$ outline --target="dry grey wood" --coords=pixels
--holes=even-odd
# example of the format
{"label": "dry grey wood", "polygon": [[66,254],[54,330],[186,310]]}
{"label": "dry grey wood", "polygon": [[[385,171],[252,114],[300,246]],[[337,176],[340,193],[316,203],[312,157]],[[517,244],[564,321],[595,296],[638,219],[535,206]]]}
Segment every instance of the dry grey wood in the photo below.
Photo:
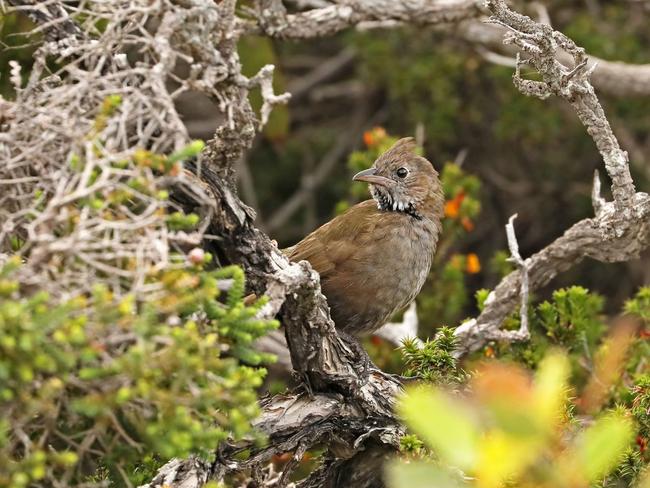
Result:
{"label": "dry grey wood", "polygon": [[[545,25],[510,10],[502,0],[490,0],[487,4],[493,15],[490,19],[510,32],[505,41],[518,47],[528,55],[526,64],[535,68],[541,75],[543,81],[523,80],[517,68],[512,80],[523,94],[544,98],[553,94],[563,98],[572,105],[599,150],[612,183],[613,202],[605,202],[600,195],[600,180],[595,176],[593,197],[595,218],[582,220],[566,231],[564,235],[526,260],[531,291],[550,282],[555,276],[588,258],[606,262],[628,261],[637,257],[650,246],[650,198],[646,193],[636,192],[630,175],[627,154],[621,149],[589,80],[591,73],[583,50],[567,37]],[[491,340],[506,340],[511,339],[506,331],[500,330],[500,324],[515,309],[521,284],[521,271],[515,271],[507,276],[489,296],[484,310],[477,318],[466,322],[457,328],[455,332],[462,346],[456,353],[460,355],[479,349]],[[573,55],[574,66],[566,66],[556,59],[556,50],[561,49]]]}
{"label": "dry grey wood", "polygon": [[[587,68],[593,69],[590,81],[599,92],[616,97],[638,97],[650,95],[650,64],[633,64],[602,59],[588,54]],[[515,49],[509,46],[504,46],[503,41],[505,30],[502,26],[486,24],[482,19],[462,21],[453,29],[447,29],[448,35],[455,36],[478,46],[489,48],[510,56],[514,55]],[[557,53],[557,59],[564,63],[572,62],[571,55],[560,49]],[[514,63],[514,59],[508,57],[507,59]]]}
{"label": "dry grey wood", "polygon": [[[508,244],[511,255],[509,261],[515,263],[519,270],[520,282],[520,307],[519,311],[520,319],[520,327],[518,330],[506,331],[499,331],[500,335],[499,340],[511,342],[520,341],[527,341],[530,337],[530,333],[528,325],[528,303],[530,287],[529,284],[529,264],[528,260],[524,260],[519,253],[519,247],[514,228],[514,224],[517,214],[513,214],[506,225],[506,231]],[[494,300],[494,295],[490,294],[485,302],[489,305]],[[462,330],[461,327],[457,328]]]}
{"label": "dry grey wood", "polygon": [[[504,29],[483,24],[484,2],[467,0],[412,0],[408,1],[374,0],[349,0],[313,8],[294,14],[288,14],[280,1],[261,2],[255,16],[256,22],[243,23],[245,32],[256,33],[262,32],[272,37],[302,39],[333,35],[345,29],[356,27],[361,29],[394,28],[407,24],[435,26],[441,28],[451,37],[459,37],[474,44],[503,50],[502,42]],[[606,60],[589,55],[587,67],[594,69],[592,83],[600,91],[617,97],[650,96],[650,64],[634,64]],[[564,62],[571,56],[560,50],[557,58]]]}
{"label": "dry grey wood", "polygon": [[79,27],[70,17],[60,2],[43,2],[28,0],[7,0],[16,10],[21,12],[28,16],[35,24],[39,25],[39,30],[43,31],[48,41],[66,41],[75,40],[80,41],[85,39],[85,33]]}
{"label": "dry grey wood", "polygon": [[410,0],[406,1],[384,0],[347,0],[289,15],[280,0],[260,0],[257,6],[257,21],[246,25],[246,32],[256,33],[260,31],[267,35],[280,38],[304,39],[328,36],[364,22],[393,22],[423,25],[454,23],[464,19],[475,17],[481,12],[482,0]]}
{"label": "dry grey wood", "polygon": [[[552,243],[527,259],[530,284],[530,290],[538,289],[549,283],[552,279],[588,258],[604,262],[622,262],[637,258],[642,252],[650,247],[650,199],[647,194],[638,193],[635,198],[635,204],[629,209],[637,215],[630,218],[623,217],[610,202],[605,205],[600,216],[578,222]],[[483,312],[476,318],[461,324],[455,331],[461,346],[455,353],[460,356],[479,349],[492,340],[508,340],[508,334],[499,328],[504,319],[514,311],[519,301],[520,279],[520,270],[511,273],[491,292]],[[607,229],[618,228],[618,234],[609,235]]]}

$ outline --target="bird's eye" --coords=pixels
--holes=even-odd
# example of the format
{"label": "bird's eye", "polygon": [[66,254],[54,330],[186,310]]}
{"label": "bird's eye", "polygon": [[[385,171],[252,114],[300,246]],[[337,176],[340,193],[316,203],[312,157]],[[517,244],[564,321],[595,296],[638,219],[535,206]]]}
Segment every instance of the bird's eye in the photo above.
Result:
{"label": "bird's eye", "polygon": [[400,178],[405,178],[408,174],[409,172],[407,168],[401,167],[396,172],[397,176]]}

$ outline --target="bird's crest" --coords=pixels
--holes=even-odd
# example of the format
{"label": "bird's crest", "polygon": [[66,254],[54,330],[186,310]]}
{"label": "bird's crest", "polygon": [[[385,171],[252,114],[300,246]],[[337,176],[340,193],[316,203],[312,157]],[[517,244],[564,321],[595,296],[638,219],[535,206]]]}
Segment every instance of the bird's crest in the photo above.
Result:
{"label": "bird's crest", "polygon": [[392,160],[397,160],[410,155],[414,154],[417,146],[414,137],[406,137],[400,139],[393,144],[382,156],[383,159]]}

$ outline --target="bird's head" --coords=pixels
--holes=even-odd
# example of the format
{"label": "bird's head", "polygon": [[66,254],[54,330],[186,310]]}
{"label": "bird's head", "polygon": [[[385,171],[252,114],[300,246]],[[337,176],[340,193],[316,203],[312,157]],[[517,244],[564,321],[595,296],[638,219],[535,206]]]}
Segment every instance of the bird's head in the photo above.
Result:
{"label": "bird's head", "polygon": [[353,181],[361,181],[369,183],[370,191],[378,206],[381,210],[402,212],[410,214],[418,218],[431,213],[438,217],[442,209],[443,200],[441,187],[437,172],[429,161],[423,157],[415,154],[416,141],[412,138],[404,138],[399,140],[387,151],[378,158],[371,168],[358,173],[353,177]]}

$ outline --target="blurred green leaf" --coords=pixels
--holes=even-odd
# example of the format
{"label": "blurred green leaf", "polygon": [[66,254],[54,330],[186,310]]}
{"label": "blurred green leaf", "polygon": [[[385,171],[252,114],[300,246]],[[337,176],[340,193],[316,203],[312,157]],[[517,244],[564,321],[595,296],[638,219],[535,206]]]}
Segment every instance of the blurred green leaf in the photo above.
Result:
{"label": "blurred green leaf", "polygon": [[633,434],[633,426],[630,420],[619,415],[611,415],[601,419],[581,433],[575,440],[572,452],[567,453],[568,459],[575,459],[576,465],[584,475],[585,479],[590,483],[597,481],[613,469],[632,440]]}
{"label": "blurred green leaf", "polygon": [[388,486],[395,488],[459,488],[466,485],[459,480],[454,478],[432,463],[418,462],[405,463],[396,460],[388,464],[386,471],[386,479]]}
{"label": "blurred green leaf", "polygon": [[398,412],[410,428],[417,432],[419,436],[447,462],[462,469],[469,468],[475,465],[477,458],[479,446],[479,433],[473,413],[460,402],[433,388],[420,387],[409,390],[399,403]]}

